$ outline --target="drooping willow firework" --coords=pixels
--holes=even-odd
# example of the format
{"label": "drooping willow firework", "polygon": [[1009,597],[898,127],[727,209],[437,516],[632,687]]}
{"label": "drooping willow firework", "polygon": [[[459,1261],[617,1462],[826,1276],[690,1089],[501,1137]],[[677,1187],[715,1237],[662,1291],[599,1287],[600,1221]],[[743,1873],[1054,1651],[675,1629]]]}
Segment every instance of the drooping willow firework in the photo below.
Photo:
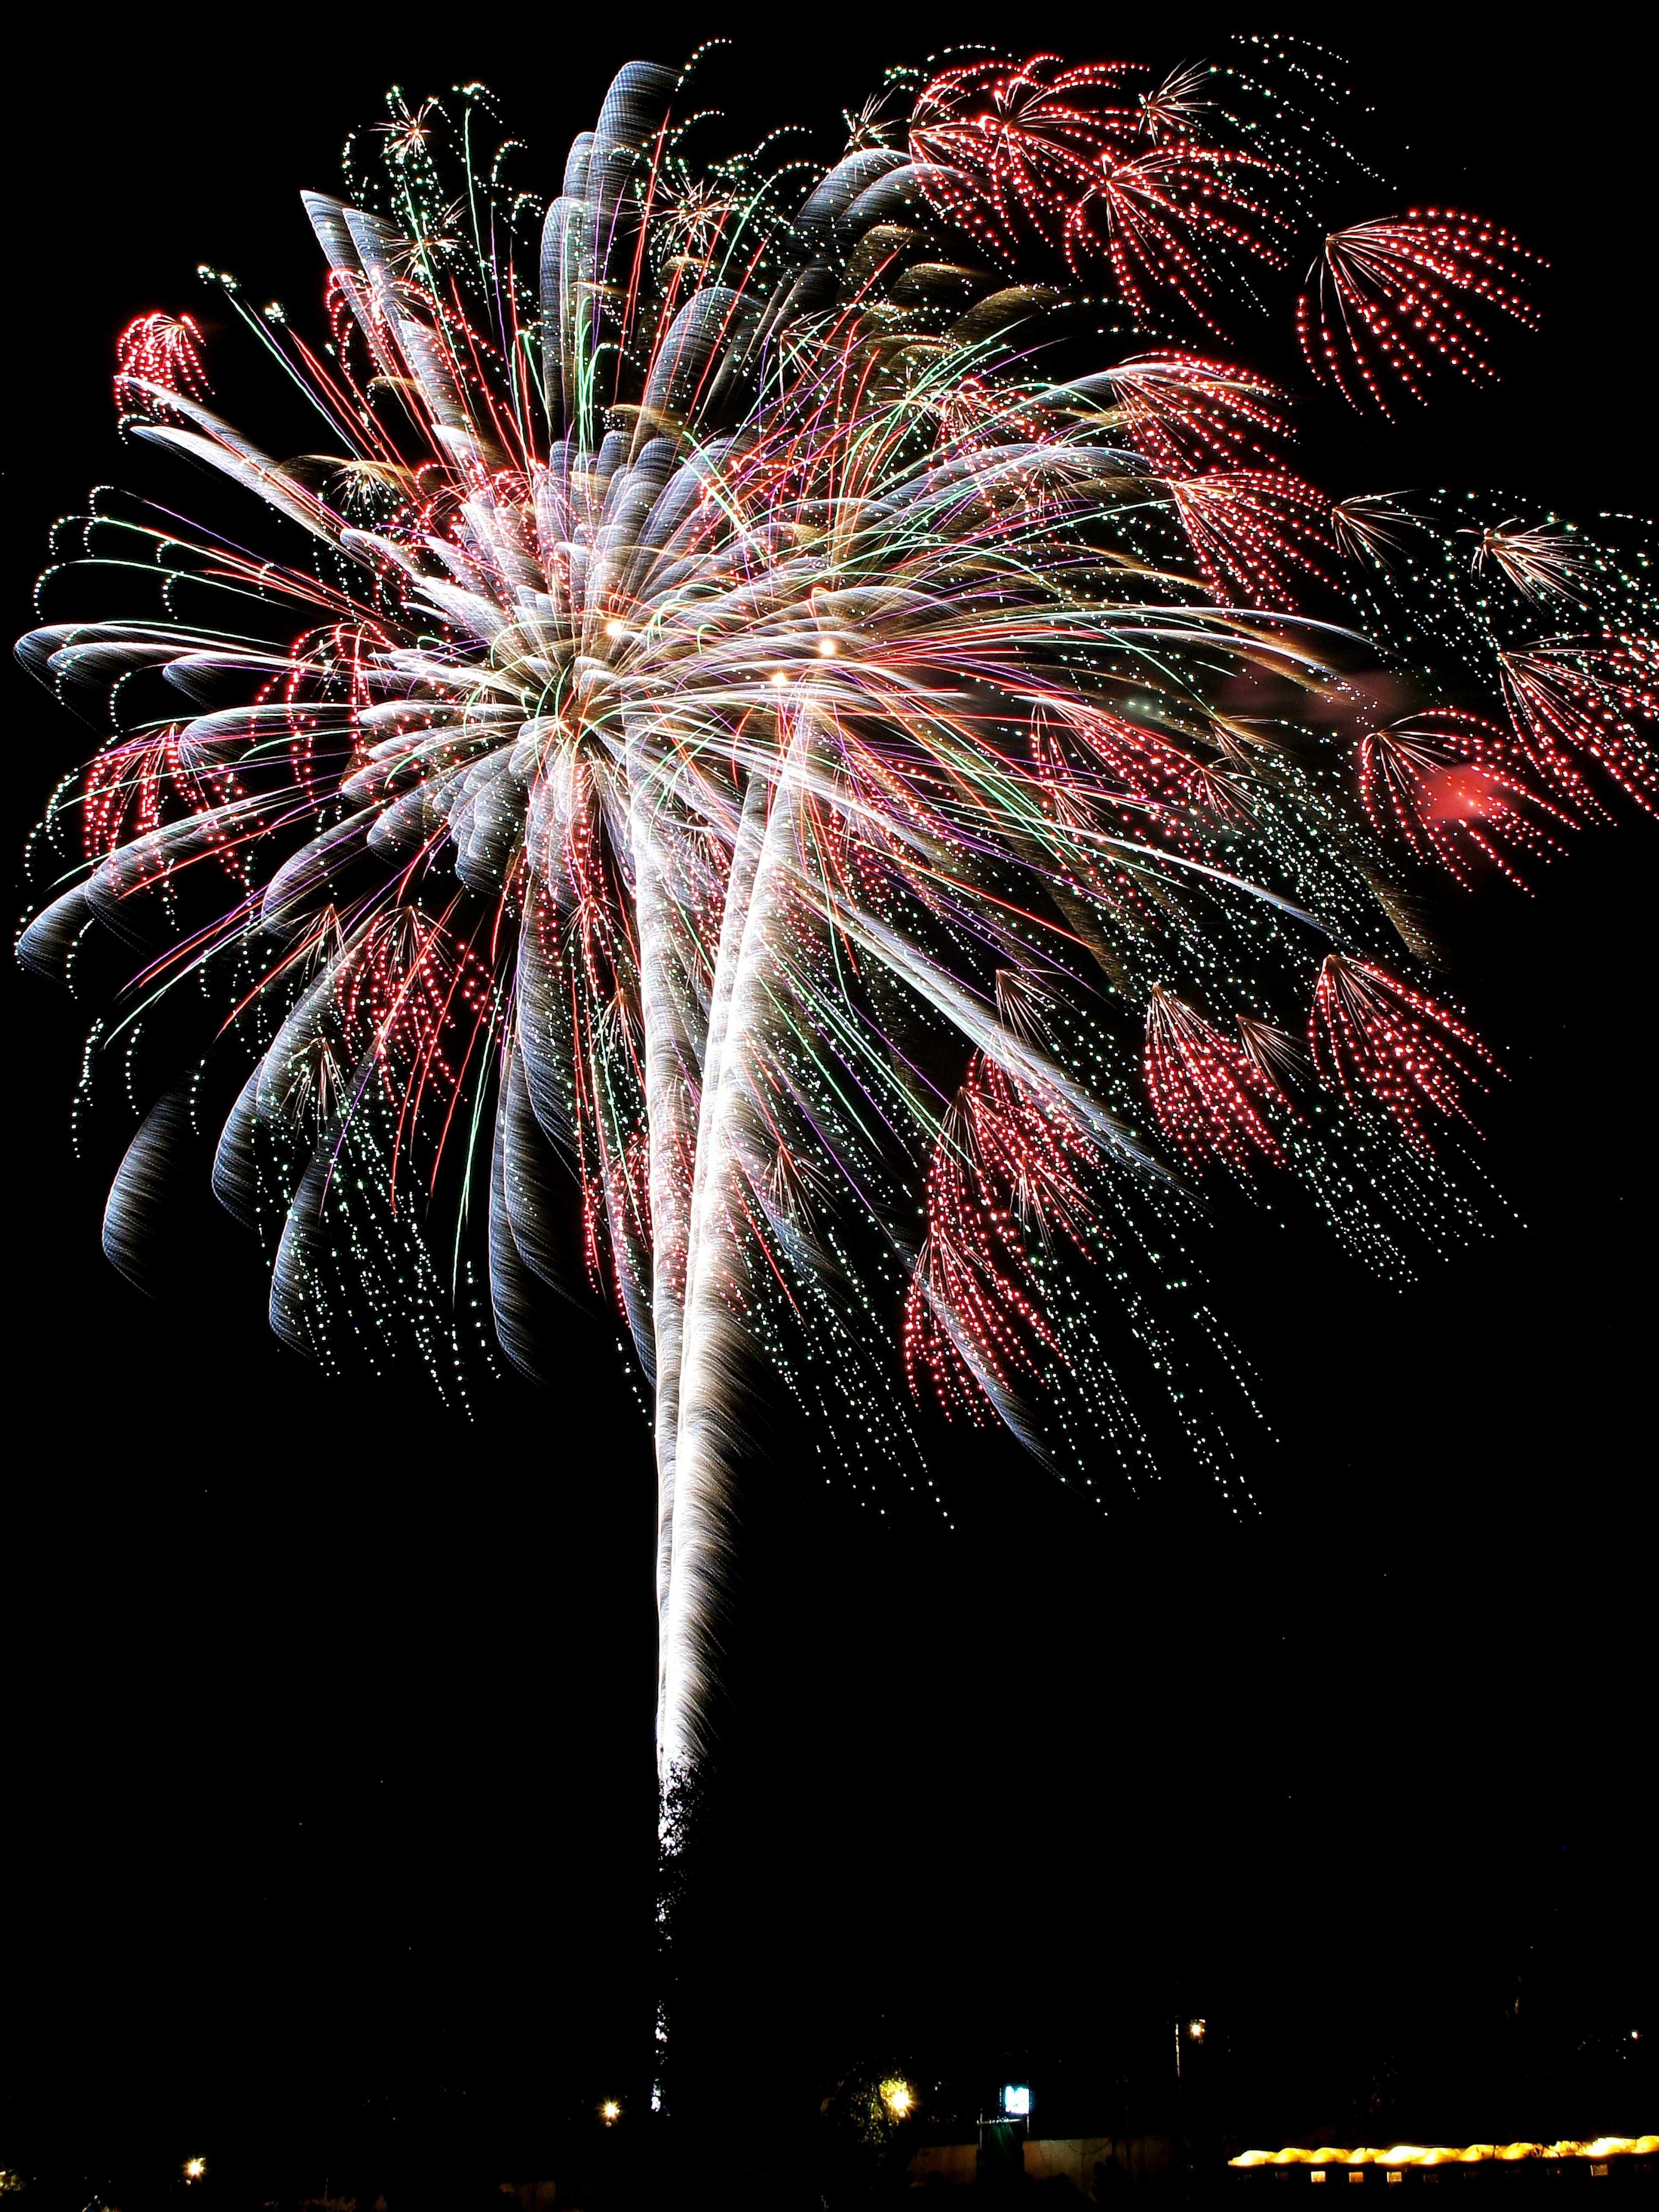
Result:
{"label": "drooping willow firework", "polygon": [[[1146,1462],[1146,1391],[1167,1390],[1192,1454],[1237,1507],[1245,1492],[1196,1367],[1243,1373],[1182,1245],[1206,1181],[1304,1192],[1375,1265],[1472,1218],[1431,1132],[1455,1133],[1493,1063],[1423,977],[1422,878],[1520,872],[1624,789],[1654,802],[1652,614],[1638,557],[1459,499],[1328,498],[1287,468],[1288,393],[1216,351],[1221,306],[1321,269],[1297,313],[1312,365],[1358,404],[1447,360],[1475,374],[1482,309],[1518,312],[1502,234],[1446,214],[1316,234],[1323,137],[1288,106],[1261,50],[1253,64],[1181,74],[987,58],[890,82],[827,169],[762,149],[700,163],[678,72],[635,63],[618,76],[550,205],[514,185],[521,146],[475,157],[495,111],[477,86],[410,108],[347,149],[351,200],[305,195],[328,264],[326,343],[222,288],[328,424],[327,452],[273,459],[210,408],[212,347],[191,317],[146,316],[122,340],[116,396],[133,435],[216,471],[265,507],[266,550],[112,495],[60,535],[54,570],[160,574],[160,609],[36,629],[21,652],[69,696],[109,691],[117,733],[53,802],[42,851],[74,843],[73,877],[25,931],[23,959],[62,977],[97,924],[137,948],[121,1024],[191,978],[219,1011],[209,1067],[238,1066],[213,1188],[271,1248],[273,1327],[319,1358],[415,1345],[441,1382],[457,1376],[466,1194],[487,1173],[489,1301],[499,1345],[533,1372],[580,1279],[619,1310],[653,1400],[663,1774],[684,1771],[704,1728],[745,1407],[769,1366],[842,1458],[905,1457],[904,1391],[995,1419],[1067,1472],[1099,1436],[1132,1472]],[[124,1264],[143,1246],[164,1155],[206,1110],[200,1076],[166,1092],[140,1128],[110,1194],[106,1246]]]}

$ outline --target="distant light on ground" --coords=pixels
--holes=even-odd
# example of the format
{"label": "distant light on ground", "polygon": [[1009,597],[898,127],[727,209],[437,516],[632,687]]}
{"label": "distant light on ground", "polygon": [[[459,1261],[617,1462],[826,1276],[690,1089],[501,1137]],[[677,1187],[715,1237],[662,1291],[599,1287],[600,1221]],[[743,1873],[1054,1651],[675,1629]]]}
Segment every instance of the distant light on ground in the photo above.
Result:
{"label": "distant light on ground", "polygon": [[1277,2152],[1248,2150],[1229,2161],[1233,2167],[1296,2165],[1314,2166],[1373,2165],[1388,2167],[1428,2166],[1487,2161],[1517,2162],[1529,2159],[1606,2158],[1625,2155],[1649,2156],[1659,2152],[1659,2135],[1650,2134],[1636,2138],[1606,2137],[1548,2143],[1520,2142],[1505,2144],[1476,2144],[1460,2148],[1431,2147],[1401,2144],[1382,2149],[1288,2147]]}

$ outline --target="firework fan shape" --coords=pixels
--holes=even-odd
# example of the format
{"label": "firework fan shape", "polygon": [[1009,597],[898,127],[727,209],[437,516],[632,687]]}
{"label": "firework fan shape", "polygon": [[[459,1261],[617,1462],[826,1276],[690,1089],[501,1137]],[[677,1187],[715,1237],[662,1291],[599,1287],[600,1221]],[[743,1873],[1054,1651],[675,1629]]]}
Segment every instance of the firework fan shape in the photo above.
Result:
{"label": "firework fan shape", "polygon": [[[1180,328],[1213,321],[1222,270],[1289,269],[1327,140],[1272,92],[1270,53],[1163,83],[1138,70],[985,60],[911,82],[908,121],[867,109],[843,158],[809,176],[772,150],[701,163],[676,71],[638,62],[618,76],[550,206],[521,191],[480,87],[410,109],[349,149],[349,201],[305,195],[328,268],[325,343],[219,283],[328,424],[327,451],[278,461],[214,412],[201,327],[149,315],[122,341],[116,393],[134,436],[224,478],[241,521],[191,533],[170,514],[107,497],[58,540],[64,574],[160,573],[160,608],[36,629],[21,651],[70,701],[112,700],[117,733],[54,801],[40,850],[70,872],[21,940],[26,963],[76,978],[100,936],[131,953],[119,1021],[95,1032],[90,1063],[187,981],[217,1011],[197,1073],[166,1088],[122,1164],[105,1222],[110,1256],[137,1273],[174,1152],[231,1068],[213,1188],[270,1249],[272,1326],[322,1360],[417,1349],[446,1387],[464,1387],[466,1201],[478,1185],[495,1340],[532,1373],[554,1360],[562,1297],[613,1301],[651,1393],[659,1491],[659,1761],[671,1781],[703,1747],[745,1417],[763,1371],[796,1394],[830,1456],[860,1468],[907,1456],[906,1393],[994,1419],[1068,1473],[1103,1439],[1133,1479],[1149,1472],[1145,1394],[1167,1389],[1193,1460],[1242,1504],[1218,1409],[1240,1366],[1181,1249],[1206,1182],[1305,1194],[1348,1244],[1382,1267],[1471,1218],[1444,1149],[1493,1072],[1486,1050],[1417,974],[1422,878],[1522,871],[1624,790],[1652,799],[1650,610],[1620,550],[1455,500],[1327,499],[1285,466],[1287,395]],[[1420,334],[1382,345],[1378,319],[1419,295],[1354,233],[1327,265],[1382,376],[1418,362]],[[1471,321],[1498,293],[1463,283],[1485,231],[1420,247]]]}
{"label": "firework fan shape", "polygon": [[1391,384],[1421,399],[1426,380],[1438,365],[1475,382],[1495,374],[1485,327],[1494,314],[1528,325],[1535,319],[1521,283],[1532,257],[1513,238],[1495,225],[1450,211],[1430,209],[1391,220],[1356,224],[1326,237],[1315,267],[1313,289],[1297,302],[1297,334],[1312,374],[1334,385],[1356,407],[1370,401],[1389,412]]}

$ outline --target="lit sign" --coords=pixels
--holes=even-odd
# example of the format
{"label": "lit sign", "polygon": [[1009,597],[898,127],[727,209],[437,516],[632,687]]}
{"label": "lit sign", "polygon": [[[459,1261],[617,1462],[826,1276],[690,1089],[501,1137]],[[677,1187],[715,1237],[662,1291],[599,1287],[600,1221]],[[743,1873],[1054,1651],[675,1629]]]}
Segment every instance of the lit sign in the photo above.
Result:
{"label": "lit sign", "polygon": [[1029,2085],[1008,2084],[1001,2091],[1001,2104],[1004,2113],[1010,2118],[1028,2118],[1031,2111],[1031,2093]]}

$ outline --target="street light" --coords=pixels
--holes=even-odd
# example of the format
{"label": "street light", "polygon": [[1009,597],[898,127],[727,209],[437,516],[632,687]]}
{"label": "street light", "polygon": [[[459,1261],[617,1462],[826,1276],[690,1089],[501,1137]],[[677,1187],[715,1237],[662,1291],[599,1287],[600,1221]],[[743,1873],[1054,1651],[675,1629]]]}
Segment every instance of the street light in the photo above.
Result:
{"label": "street light", "polygon": [[880,2095],[890,2116],[894,2121],[902,2121],[911,2112],[915,2101],[914,2094],[908,2084],[902,2079],[895,2078],[884,2081],[880,2085]]}
{"label": "street light", "polygon": [[599,2109],[599,2115],[604,2124],[608,2126],[614,2125],[621,2117],[622,2108],[619,2103],[612,2099],[603,2102]]}
{"label": "street light", "polygon": [[195,2155],[184,2162],[182,2171],[184,2179],[186,2184],[193,2183],[204,2178],[207,2170],[205,2158]]}

